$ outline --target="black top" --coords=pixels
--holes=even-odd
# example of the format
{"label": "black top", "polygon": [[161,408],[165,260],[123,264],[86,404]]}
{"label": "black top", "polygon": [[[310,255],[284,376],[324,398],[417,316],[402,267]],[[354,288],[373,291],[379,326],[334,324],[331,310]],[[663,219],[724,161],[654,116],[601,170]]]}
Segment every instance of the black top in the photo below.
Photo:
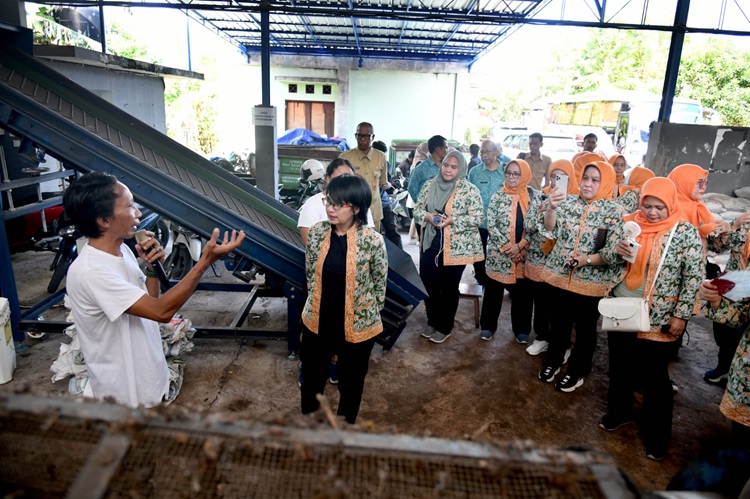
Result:
{"label": "black top", "polygon": [[515,234],[515,243],[518,244],[521,240],[523,235],[524,227],[524,217],[521,206],[519,201],[516,211]]}
{"label": "black top", "polygon": [[340,236],[336,234],[335,230],[332,226],[330,238],[330,248],[323,265],[321,289],[321,297],[319,333],[327,335],[332,334],[343,338],[344,332],[345,299],[346,281],[346,265],[347,239],[346,235]]}

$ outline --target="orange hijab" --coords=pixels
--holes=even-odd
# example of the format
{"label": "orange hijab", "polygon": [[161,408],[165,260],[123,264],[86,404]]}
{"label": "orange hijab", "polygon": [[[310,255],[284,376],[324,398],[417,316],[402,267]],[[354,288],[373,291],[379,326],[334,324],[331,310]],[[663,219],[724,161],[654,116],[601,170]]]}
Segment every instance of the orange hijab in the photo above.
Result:
{"label": "orange hijab", "polygon": [[708,171],[697,165],[691,164],[684,164],[678,166],[671,171],[668,176],[674,183],[677,189],[677,194],[680,205],[686,219],[699,230],[701,237],[705,240],[706,236],[713,231],[716,226],[714,217],[704,204],[692,198],[692,193],[696,184],[699,180],[708,176]]}
{"label": "orange hijab", "polygon": [[594,197],[590,200],[586,200],[588,204],[601,199],[607,199],[611,200],[614,187],[616,174],[613,168],[609,163],[602,161],[594,161],[585,165],[581,172],[581,178],[583,175],[583,171],[585,171],[586,167],[592,166],[599,170],[601,178],[599,189]]}
{"label": "orange hijab", "polygon": [[624,195],[628,191],[636,189],[641,189],[644,183],[649,179],[654,178],[655,174],[649,169],[644,167],[636,167],[632,169],[626,185],[620,185],[619,190],[620,196]]}
{"label": "orange hijab", "polygon": [[[607,161],[608,163],[614,167],[614,164],[617,159],[621,157],[621,158],[626,159],[623,155],[618,153],[611,156]],[[623,171],[623,174],[619,175],[616,176],[616,180],[617,184],[621,184],[624,182],[625,176]]]}
{"label": "orange hijab", "polygon": [[583,173],[583,171],[587,165],[597,162],[603,161],[600,155],[593,153],[579,153],[580,155],[573,161],[573,165],[576,175],[576,183],[580,183]]}
{"label": "orange hijab", "polygon": [[629,264],[625,281],[628,289],[637,289],[643,283],[646,266],[650,258],[653,242],[656,237],[670,231],[675,224],[684,219],[680,204],[678,191],[674,183],[669,178],[659,177],[654,177],[645,182],[641,190],[640,207],[647,196],[655,197],[665,204],[669,216],[660,222],[650,223],[640,209],[634,213],[623,217],[624,221],[635,221],[641,228],[641,232],[636,241],[641,245],[639,249],[634,263]]}
{"label": "orange hijab", "polygon": [[514,159],[507,164],[505,168],[507,171],[507,168],[510,164],[515,163],[519,166],[521,173],[520,181],[516,188],[509,188],[506,181],[502,188],[502,190],[508,194],[519,196],[519,201],[522,207],[523,214],[526,215],[529,204],[529,195],[527,186],[532,179],[532,173],[528,164],[526,161],[519,159]]}
{"label": "orange hijab", "polygon": [[[547,173],[547,178],[550,179],[553,171],[556,170],[563,170],[569,178],[567,195],[579,195],[579,190],[578,183],[576,180],[576,174],[573,165],[570,161],[564,159],[552,161]],[[551,184],[542,189],[545,194],[549,195],[551,190]]]}

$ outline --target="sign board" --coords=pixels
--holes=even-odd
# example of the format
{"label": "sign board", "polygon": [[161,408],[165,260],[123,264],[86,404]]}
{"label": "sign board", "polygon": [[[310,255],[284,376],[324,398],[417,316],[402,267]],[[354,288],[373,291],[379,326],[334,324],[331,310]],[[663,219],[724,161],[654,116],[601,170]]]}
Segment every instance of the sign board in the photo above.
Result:
{"label": "sign board", "polygon": [[275,126],[276,122],[276,107],[271,107],[255,106],[253,109],[253,118],[252,123],[256,126]]}

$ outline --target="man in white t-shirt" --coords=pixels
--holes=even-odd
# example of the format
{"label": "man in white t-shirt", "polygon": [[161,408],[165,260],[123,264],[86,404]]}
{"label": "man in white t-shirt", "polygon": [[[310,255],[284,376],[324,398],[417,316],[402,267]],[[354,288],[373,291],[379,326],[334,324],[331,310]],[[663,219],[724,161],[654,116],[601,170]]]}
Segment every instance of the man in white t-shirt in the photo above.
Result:
{"label": "man in white t-shirt", "polygon": [[[324,192],[320,192],[307,199],[300,210],[297,225],[304,245],[307,245],[307,239],[310,228],[317,223],[329,219],[324,204],[323,205]],[[325,178],[325,185],[333,178],[346,174],[355,174],[355,170],[348,160],[341,158],[337,158],[330,162],[326,169]],[[374,228],[374,222],[371,210],[368,210],[367,217],[368,221],[367,225]]]}
{"label": "man in white t-shirt", "polygon": [[217,244],[219,229],[215,229],[199,260],[185,278],[160,297],[159,283],[151,264],[164,261],[164,251],[153,236],[142,245],[135,245],[139,255],[147,264],[146,275],[141,271],[133,254],[123,241],[135,236],[141,213],[135,205],[130,190],[111,175],[94,171],[78,179],[66,190],[63,199],[65,209],[80,231],[89,240],[69,269],[67,276],[67,290],[72,306],[72,312],[89,374],[89,383],[96,398],[113,397],[117,402],[133,407],[142,406],[151,407],[160,403],[167,391],[169,375],[162,347],[158,322],[168,322],[193,293],[204,272],[214,262],[237,248],[245,237],[244,232],[233,231],[230,239],[225,231],[222,245]]}

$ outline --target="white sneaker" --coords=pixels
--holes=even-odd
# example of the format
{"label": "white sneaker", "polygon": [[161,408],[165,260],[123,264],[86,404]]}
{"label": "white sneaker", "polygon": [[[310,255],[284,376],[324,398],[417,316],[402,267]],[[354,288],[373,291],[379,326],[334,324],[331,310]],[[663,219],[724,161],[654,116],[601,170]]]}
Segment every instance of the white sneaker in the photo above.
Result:
{"label": "white sneaker", "polygon": [[571,354],[572,348],[568,348],[570,349],[567,349],[564,356],[563,365],[567,363],[569,358]]}
{"label": "white sneaker", "polygon": [[535,340],[526,348],[526,352],[530,355],[535,356],[548,350],[549,342],[541,340]]}

